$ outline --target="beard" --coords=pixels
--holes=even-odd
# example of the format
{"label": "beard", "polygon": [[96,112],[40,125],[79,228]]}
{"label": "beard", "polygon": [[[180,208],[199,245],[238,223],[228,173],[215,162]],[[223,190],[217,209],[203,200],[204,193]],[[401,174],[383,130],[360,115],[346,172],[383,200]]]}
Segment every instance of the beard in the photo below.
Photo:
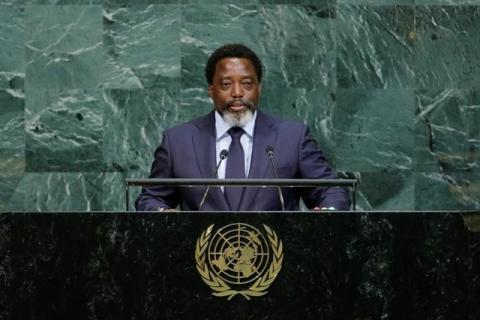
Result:
{"label": "beard", "polygon": [[[222,107],[221,116],[227,123],[233,127],[242,127],[250,121],[253,117],[254,111],[255,113],[256,108],[255,104],[250,100],[244,99],[238,99],[234,100],[230,100],[225,103]],[[240,112],[234,112],[229,109],[236,104],[243,104],[246,108]]]}

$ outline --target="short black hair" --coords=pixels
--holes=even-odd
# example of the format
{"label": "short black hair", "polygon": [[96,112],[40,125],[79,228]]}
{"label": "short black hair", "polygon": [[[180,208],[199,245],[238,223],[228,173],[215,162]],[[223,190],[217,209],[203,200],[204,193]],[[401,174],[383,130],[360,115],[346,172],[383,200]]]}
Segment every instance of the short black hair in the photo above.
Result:
{"label": "short black hair", "polygon": [[233,44],[227,44],[215,50],[210,56],[206,65],[205,70],[205,75],[208,83],[210,86],[213,82],[213,78],[215,71],[216,65],[218,61],[224,58],[244,58],[250,60],[254,66],[258,80],[261,81],[262,75],[262,66],[261,61],[254,51],[244,45],[235,43]]}

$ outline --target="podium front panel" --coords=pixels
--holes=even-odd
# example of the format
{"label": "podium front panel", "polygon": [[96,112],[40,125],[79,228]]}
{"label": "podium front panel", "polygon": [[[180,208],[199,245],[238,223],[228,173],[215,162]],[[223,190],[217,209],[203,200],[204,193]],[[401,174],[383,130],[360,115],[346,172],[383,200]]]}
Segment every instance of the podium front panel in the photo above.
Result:
{"label": "podium front panel", "polygon": [[213,212],[202,213],[183,212],[175,213],[0,213],[0,319],[307,319],[480,319],[480,234],[478,230],[478,213],[443,212],[332,212],[324,213],[298,212],[243,213]]}

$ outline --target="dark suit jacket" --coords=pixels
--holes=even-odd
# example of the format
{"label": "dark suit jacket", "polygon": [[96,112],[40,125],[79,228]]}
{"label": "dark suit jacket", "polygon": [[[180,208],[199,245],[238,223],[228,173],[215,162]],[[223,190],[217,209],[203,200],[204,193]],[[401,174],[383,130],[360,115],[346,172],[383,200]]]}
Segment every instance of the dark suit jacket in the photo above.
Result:
{"label": "dark suit jacket", "polygon": [[[330,168],[306,126],[301,122],[280,119],[258,111],[254,132],[253,147],[249,178],[274,178],[266,150],[266,146],[273,146],[275,151],[275,163],[279,178],[322,178],[329,179],[336,178],[335,172]],[[150,178],[212,178],[216,167],[215,120],[214,111],[206,115],[166,130],[163,135],[163,141],[156,151],[151,171]],[[186,187],[176,188],[160,186],[144,188],[136,201],[136,209],[140,211],[156,210],[160,208],[175,208],[179,203],[182,210],[197,210],[206,187]],[[286,210],[298,210],[300,195],[308,207],[334,207],[340,210],[349,210],[349,202],[346,190],[342,188],[283,188]],[[246,187],[240,206],[240,211],[262,211],[281,210],[277,188],[264,188]],[[230,209],[222,191],[219,187],[212,187],[201,210],[216,211],[229,211]]]}

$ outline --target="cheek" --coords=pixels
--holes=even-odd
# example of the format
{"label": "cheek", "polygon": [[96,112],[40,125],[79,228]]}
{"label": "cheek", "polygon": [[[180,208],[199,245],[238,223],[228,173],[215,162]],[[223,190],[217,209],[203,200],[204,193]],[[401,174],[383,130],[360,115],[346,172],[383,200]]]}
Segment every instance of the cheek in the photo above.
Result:
{"label": "cheek", "polygon": [[258,100],[259,96],[259,91],[257,90],[251,90],[253,91],[249,92],[249,95],[248,95],[250,99],[255,101]]}
{"label": "cheek", "polygon": [[224,101],[230,99],[231,97],[229,93],[230,92],[225,91],[221,91],[216,94],[216,98],[219,100]]}
{"label": "cheek", "polygon": [[212,95],[211,96],[211,97],[213,101],[215,106],[220,106],[224,104],[227,99],[222,95],[219,93],[217,92]]}

